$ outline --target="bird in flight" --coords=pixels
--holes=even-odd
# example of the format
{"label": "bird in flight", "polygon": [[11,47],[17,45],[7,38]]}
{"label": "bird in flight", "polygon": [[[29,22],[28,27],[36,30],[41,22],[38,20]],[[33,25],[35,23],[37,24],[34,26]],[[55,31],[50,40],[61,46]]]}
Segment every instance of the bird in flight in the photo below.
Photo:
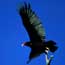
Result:
{"label": "bird in flight", "polygon": [[56,42],[52,41],[53,40],[46,41],[46,37],[44,28],[39,18],[36,14],[32,9],[30,3],[24,3],[21,7],[20,5],[19,12],[20,17],[21,15],[22,22],[24,26],[28,33],[30,39],[31,40],[23,43],[22,42],[22,46],[27,46],[31,48],[31,51],[29,57],[29,61],[26,62],[28,63],[33,59],[39,56],[41,55],[39,54],[45,53],[46,55],[48,50],[53,53],[54,52],[57,50]]}

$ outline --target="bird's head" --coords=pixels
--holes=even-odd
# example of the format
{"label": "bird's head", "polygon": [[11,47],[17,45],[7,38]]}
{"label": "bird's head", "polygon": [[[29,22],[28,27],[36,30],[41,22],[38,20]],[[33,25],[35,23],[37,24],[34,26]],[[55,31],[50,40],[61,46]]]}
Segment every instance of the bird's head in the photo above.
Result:
{"label": "bird's head", "polygon": [[25,42],[21,44],[22,48],[24,46],[29,46],[29,47],[33,44],[30,42]]}

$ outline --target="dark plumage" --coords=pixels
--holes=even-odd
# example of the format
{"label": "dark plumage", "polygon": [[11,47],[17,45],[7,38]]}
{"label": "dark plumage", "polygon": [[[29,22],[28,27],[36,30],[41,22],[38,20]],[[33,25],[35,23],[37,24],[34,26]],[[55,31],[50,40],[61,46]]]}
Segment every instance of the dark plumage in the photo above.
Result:
{"label": "dark plumage", "polygon": [[39,18],[31,8],[30,4],[24,3],[25,4],[21,6],[19,10],[19,13],[22,19],[23,23],[23,24],[25,27],[28,33],[30,38],[30,42],[25,42],[24,45],[29,46],[31,48],[30,57],[29,55],[29,60],[30,60],[38,56],[43,53],[47,53],[45,51],[47,46],[51,52],[55,52],[57,49],[56,43],[55,42],[51,40],[52,41],[46,41],[45,38],[45,34],[44,27],[42,25],[42,23],[41,23]]}

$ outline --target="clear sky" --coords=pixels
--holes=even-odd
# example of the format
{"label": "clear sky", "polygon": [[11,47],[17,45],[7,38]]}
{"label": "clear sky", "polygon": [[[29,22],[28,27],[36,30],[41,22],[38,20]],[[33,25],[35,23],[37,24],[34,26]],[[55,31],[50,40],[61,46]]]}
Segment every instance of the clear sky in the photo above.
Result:
{"label": "clear sky", "polygon": [[[44,28],[45,26],[46,35],[46,39],[48,40],[52,40],[56,41],[59,48],[58,49],[53,55],[54,55],[54,59],[52,60],[51,65],[65,65],[65,0],[0,0],[0,65],[27,65],[26,62],[28,59],[29,54],[31,49],[27,47],[21,47],[21,43],[27,41],[29,41],[29,38],[27,33],[22,23],[22,21],[17,11],[17,5],[18,3],[26,1],[26,2],[30,2],[33,10],[36,12],[40,19],[43,24]],[[35,58],[35,59],[31,61],[29,65],[45,65],[45,57],[43,53],[42,55],[37,58]]]}

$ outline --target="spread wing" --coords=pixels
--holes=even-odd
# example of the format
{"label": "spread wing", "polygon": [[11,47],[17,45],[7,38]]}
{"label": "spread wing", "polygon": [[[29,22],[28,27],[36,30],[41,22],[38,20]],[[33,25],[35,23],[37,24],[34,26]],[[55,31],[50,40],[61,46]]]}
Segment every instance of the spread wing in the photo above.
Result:
{"label": "spread wing", "polygon": [[39,42],[44,40],[45,38],[45,34],[44,27],[42,25],[42,23],[41,23],[39,18],[31,8],[30,4],[23,3],[25,4],[21,6],[19,10],[19,13],[22,19],[24,25],[29,35],[30,39],[32,42],[37,41]]}

